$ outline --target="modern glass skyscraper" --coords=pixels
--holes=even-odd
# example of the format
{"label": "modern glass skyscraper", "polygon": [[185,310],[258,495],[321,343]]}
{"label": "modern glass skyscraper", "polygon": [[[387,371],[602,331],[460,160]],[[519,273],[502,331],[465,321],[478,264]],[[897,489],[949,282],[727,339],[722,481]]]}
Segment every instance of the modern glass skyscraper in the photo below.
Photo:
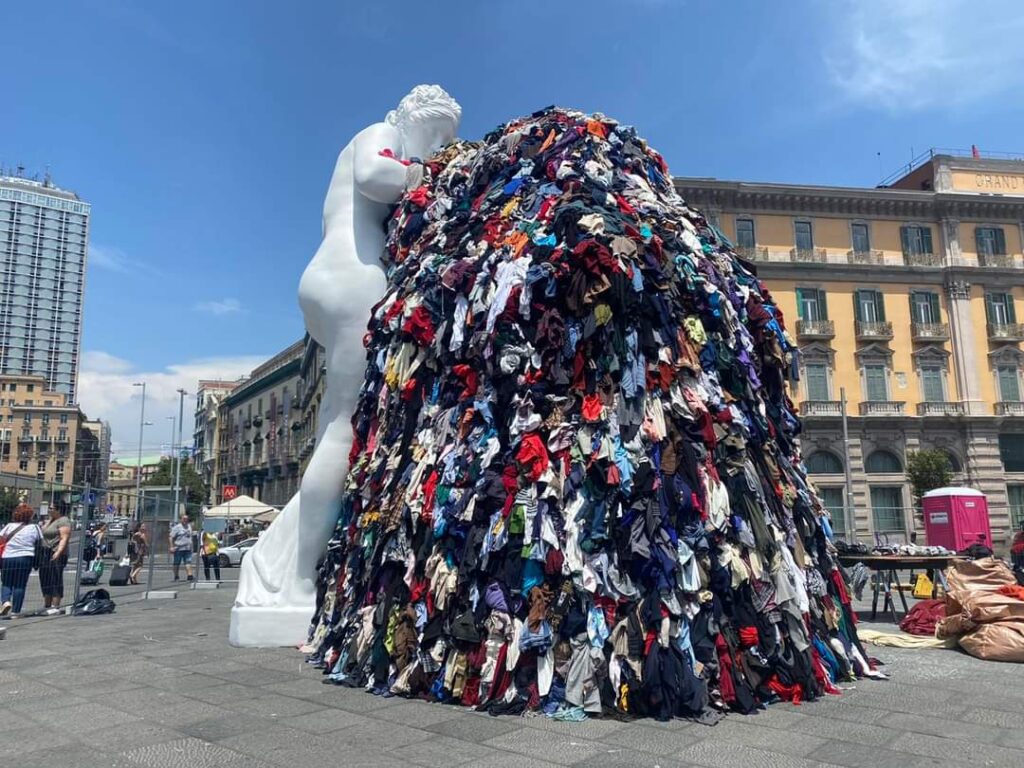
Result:
{"label": "modern glass skyscraper", "polygon": [[67,394],[72,402],[76,402],[90,209],[76,194],[55,187],[51,183],[0,175],[0,373],[42,375],[51,390]]}

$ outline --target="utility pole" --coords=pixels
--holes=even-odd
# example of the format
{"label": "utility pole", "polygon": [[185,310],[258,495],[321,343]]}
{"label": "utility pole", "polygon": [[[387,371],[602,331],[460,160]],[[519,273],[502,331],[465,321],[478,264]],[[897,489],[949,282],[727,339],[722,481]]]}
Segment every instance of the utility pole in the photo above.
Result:
{"label": "utility pole", "polygon": [[145,423],[145,414],[146,382],[135,382],[132,387],[141,387],[142,391],[140,414],[139,436],[138,447],[136,473],[135,504],[135,517],[139,522],[142,519],[139,513],[140,493],[142,470],[142,454],[143,434]]}
{"label": "utility pole", "polygon": [[184,396],[188,393],[182,387],[177,390],[179,395],[178,434],[178,444],[177,453],[175,457],[176,464],[174,482],[174,514],[178,514],[179,504],[181,465],[182,435],[183,411]]}
{"label": "utility pole", "polygon": [[91,509],[90,498],[92,492],[89,480],[87,479],[81,496],[82,506],[81,525],[79,533],[78,544],[76,559],[74,595],[74,603],[78,602],[81,596],[81,584],[82,566],[86,535],[90,518]]}
{"label": "utility pole", "polygon": [[853,498],[852,477],[847,412],[847,404],[845,388],[840,388],[842,420],[845,479],[844,524],[846,539],[851,543],[856,540],[856,531],[855,512]]}

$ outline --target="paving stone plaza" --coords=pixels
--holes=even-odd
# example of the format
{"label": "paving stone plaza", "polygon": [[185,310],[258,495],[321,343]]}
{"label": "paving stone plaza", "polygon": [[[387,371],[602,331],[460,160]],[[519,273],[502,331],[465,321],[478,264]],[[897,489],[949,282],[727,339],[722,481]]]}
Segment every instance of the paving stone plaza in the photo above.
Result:
{"label": "paving stone plaza", "polygon": [[841,696],[797,706],[782,702],[755,716],[731,715],[712,728],[681,722],[588,720],[582,723],[558,723],[543,717],[493,717],[439,704],[375,697],[358,690],[325,685],[297,651],[234,649],[225,640],[233,589],[181,592],[177,601],[121,601],[113,615],[24,620],[7,624],[7,637],[0,644],[0,743],[20,768],[76,767],[189,768],[369,766],[640,766],[671,768],[678,766],[799,768],[824,765],[916,768],[920,766],[1024,766],[1024,736],[1019,727],[1024,711],[1024,673],[1019,666],[982,661],[955,651],[868,648],[888,664],[889,682],[860,681]]}

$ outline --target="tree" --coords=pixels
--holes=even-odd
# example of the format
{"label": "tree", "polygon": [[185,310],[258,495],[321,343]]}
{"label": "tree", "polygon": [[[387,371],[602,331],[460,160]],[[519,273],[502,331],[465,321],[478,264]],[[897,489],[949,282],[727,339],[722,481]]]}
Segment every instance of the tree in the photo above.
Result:
{"label": "tree", "polygon": [[926,449],[908,453],[907,460],[907,474],[912,486],[915,501],[919,503],[922,496],[929,491],[934,489],[948,486],[952,480],[953,473],[949,458],[945,452],[935,449]]}
{"label": "tree", "polygon": [[[187,492],[185,501],[190,504],[204,504],[208,497],[207,488],[191,461],[182,458],[180,480],[182,489]],[[142,485],[147,486],[174,486],[175,466],[171,458],[161,458],[158,468]]]}

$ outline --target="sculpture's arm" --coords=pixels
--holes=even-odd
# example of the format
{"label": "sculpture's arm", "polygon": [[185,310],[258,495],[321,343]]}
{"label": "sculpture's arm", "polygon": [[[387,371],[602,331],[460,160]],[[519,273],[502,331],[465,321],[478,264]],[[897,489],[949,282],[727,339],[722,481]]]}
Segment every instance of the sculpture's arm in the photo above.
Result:
{"label": "sculpture's arm", "polygon": [[377,124],[362,131],[354,140],[353,172],[356,189],[364,196],[378,203],[393,204],[399,200],[405,187],[406,175],[406,166],[397,159],[380,155],[381,150],[391,149],[397,157],[401,151],[401,137],[398,130],[386,124]]}

